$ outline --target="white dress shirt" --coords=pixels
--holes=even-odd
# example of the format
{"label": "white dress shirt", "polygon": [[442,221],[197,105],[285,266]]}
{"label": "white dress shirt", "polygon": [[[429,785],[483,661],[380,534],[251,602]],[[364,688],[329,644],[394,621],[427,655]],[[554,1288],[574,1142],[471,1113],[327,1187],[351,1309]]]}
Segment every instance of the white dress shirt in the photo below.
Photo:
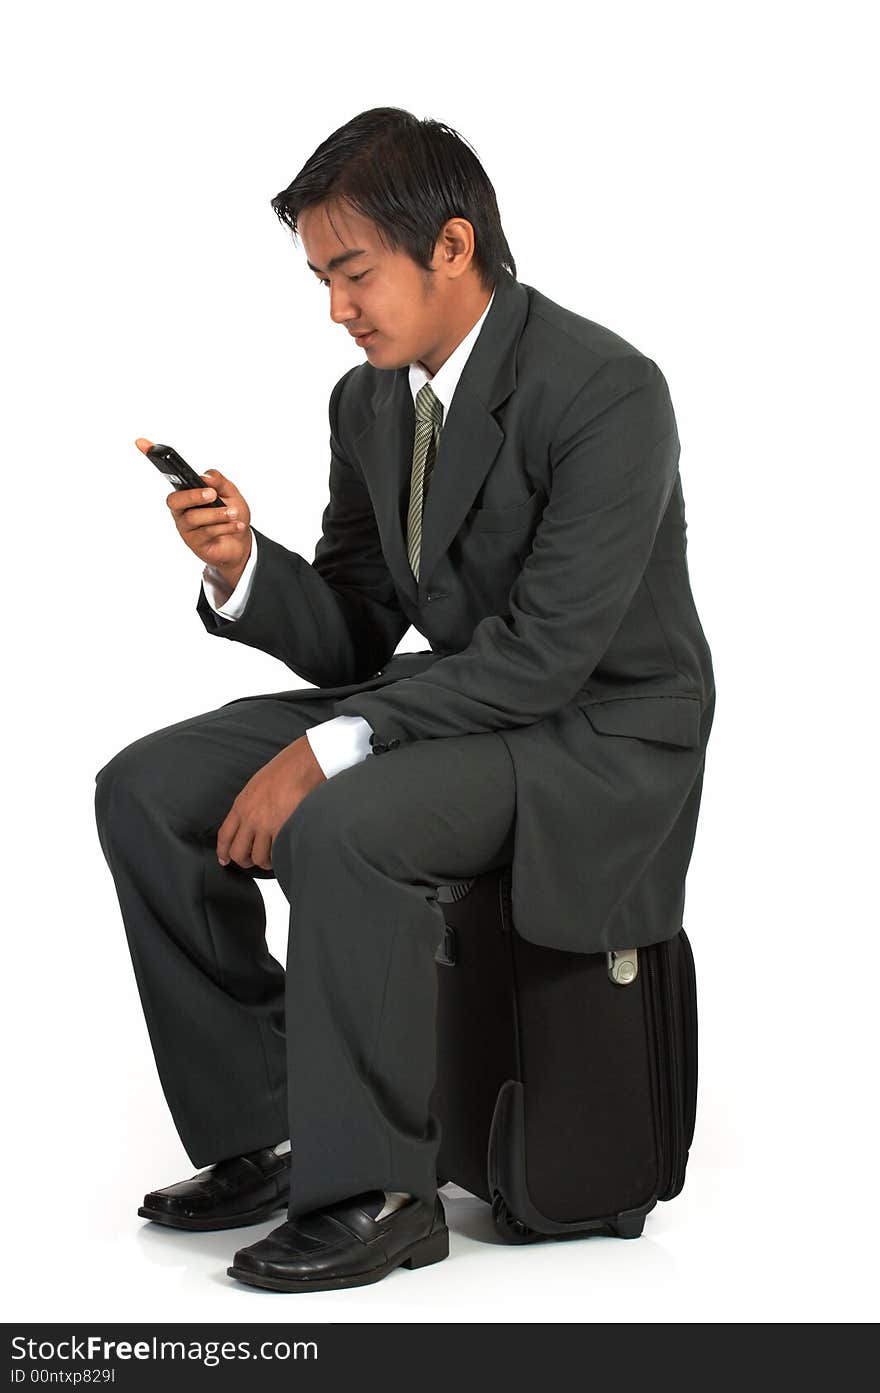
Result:
{"label": "white dress shirt", "polygon": [[[313,752],[326,777],[360,761],[373,752],[369,742],[372,729],[363,717],[356,715],[339,715],[307,728],[306,734]],[[433,377],[417,362],[409,364],[409,383],[414,399],[424,383],[430,381],[434,392],[444,409],[443,422],[447,421],[456,386],[494,298],[494,290],[484,311],[468,333]],[[221,573],[208,564],[204,568],[202,582],[207,601],[218,614],[230,620],[237,619],[246,605],[250,592],[257,556],[257,540],[251,529],[252,544],[250,556],[236,587],[231,592]]]}

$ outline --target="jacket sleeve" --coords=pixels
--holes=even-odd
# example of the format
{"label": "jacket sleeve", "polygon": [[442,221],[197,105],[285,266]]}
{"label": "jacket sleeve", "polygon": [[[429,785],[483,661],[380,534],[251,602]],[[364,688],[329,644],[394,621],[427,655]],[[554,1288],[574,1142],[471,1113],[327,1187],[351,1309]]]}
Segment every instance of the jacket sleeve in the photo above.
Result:
{"label": "jacket sleeve", "polygon": [[603,362],[580,389],[559,422],[550,450],[551,488],[530,551],[509,594],[509,613],[482,618],[465,649],[438,660],[423,672],[371,692],[359,693],[334,702],[334,713],[364,715],[375,731],[372,741],[376,753],[405,741],[451,736],[531,725],[570,703],[600,661],[629,606],[645,570],[678,474],[680,444],[666,381],[656,363],[637,352]]}
{"label": "jacket sleeve", "polygon": [[253,528],[259,548],[247,602],[235,621],[220,616],[210,605],[201,586],[196,608],[208,632],[258,649],[278,658],[306,681],[318,686],[346,685],[368,679],[385,664],[410,624],[398,605],[394,582],[385,564],[371,499],[361,476],[346,458],[339,438],[338,409],[348,372],[337,382],[330,397],[330,498],[322,517],[322,531],[312,563]]}

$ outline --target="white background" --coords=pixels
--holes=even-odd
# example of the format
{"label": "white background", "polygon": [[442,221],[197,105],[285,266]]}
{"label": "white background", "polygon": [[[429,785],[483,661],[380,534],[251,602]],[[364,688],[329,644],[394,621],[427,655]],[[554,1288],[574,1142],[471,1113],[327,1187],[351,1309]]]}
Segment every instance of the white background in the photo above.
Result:
{"label": "white background", "polygon": [[[650,1321],[833,1321],[874,1319],[877,1226],[874,1025],[877,1008],[876,764],[877,228],[868,202],[876,174],[875,72],[866,4],[543,4],[536,8],[183,3],[81,3],[7,11],[2,45],[4,350],[5,868],[3,883],[6,1100],[2,1233],[7,1320]],[[520,280],[623,335],[662,366],[677,409],[693,593],[714,657],[718,697],[685,915],[699,974],[701,1097],[685,1191],[650,1214],[643,1238],[513,1248],[497,1242],[486,1206],[452,1190],[447,1205],[453,1245],[449,1261],[349,1292],[280,1297],[243,1287],[224,1274],[234,1250],[275,1226],[190,1237],[161,1230],[136,1217],[144,1191],[192,1175],[157,1080],[112,881],[94,830],[94,773],[138,736],[241,695],[306,684],[269,656],[209,637],[195,611],[202,564],[180,543],[163,500],[168,488],[132,443],[138,435],[175,445],[200,473],[215,465],[241,486],[260,529],[311,560],[328,491],[328,394],[341,373],[362,359],[269,203],[331,130],[373,105],[397,105],[453,125],[475,148],[493,183]],[[276,882],[265,882],[273,952],[284,959],[287,905]],[[413,630],[402,646],[428,646]]]}

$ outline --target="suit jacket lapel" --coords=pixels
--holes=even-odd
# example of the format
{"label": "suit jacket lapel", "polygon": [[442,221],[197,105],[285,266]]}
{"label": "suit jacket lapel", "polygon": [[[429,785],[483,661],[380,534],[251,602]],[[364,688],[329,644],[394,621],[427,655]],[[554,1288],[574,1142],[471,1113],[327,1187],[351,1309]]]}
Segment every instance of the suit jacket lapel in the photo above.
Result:
{"label": "suit jacket lapel", "polygon": [[528,298],[524,286],[502,270],[491,307],[461,375],[441,431],[423,518],[419,586],[409,565],[406,548],[406,522],[409,500],[415,418],[408,367],[378,373],[379,381],[373,400],[374,419],[353,442],[375,510],[385,560],[398,586],[414,604],[421,604],[433,568],[456,534],[465,515],[498,454],[505,435],[492,414],[516,387],[516,349],[528,313]]}

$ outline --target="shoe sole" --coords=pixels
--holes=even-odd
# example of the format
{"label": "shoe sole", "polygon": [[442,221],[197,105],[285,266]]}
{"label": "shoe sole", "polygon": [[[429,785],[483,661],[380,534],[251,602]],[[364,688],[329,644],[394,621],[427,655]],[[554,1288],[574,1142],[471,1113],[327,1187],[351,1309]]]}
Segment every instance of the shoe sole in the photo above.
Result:
{"label": "shoe sole", "polygon": [[164,1226],[190,1231],[212,1231],[253,1225],[270,1218],[279,1210],[288,1208],[288,1199],[285,1197],[250,1212],[214,1219],[205,1219],[183,1216],[176,1216],[145,1206],[139,1207],[137,1215]]}
{"label": "shoe sole", "polygon": [[403,1250],[386,1264],[365,1272],[331,1278],[325,1277],[310,1279],[283,1279],[232,1266],[226,1270],[229,1275],[244,1283],[265,1289],[287,1292],[299,1292],[344,1289],[373,1283],[382,1279],[397,1267],[404,1267],[412,1270],[427,1266],[445,1259],[449,1252],[449,1239],[448,1228],[444,1227]]}

